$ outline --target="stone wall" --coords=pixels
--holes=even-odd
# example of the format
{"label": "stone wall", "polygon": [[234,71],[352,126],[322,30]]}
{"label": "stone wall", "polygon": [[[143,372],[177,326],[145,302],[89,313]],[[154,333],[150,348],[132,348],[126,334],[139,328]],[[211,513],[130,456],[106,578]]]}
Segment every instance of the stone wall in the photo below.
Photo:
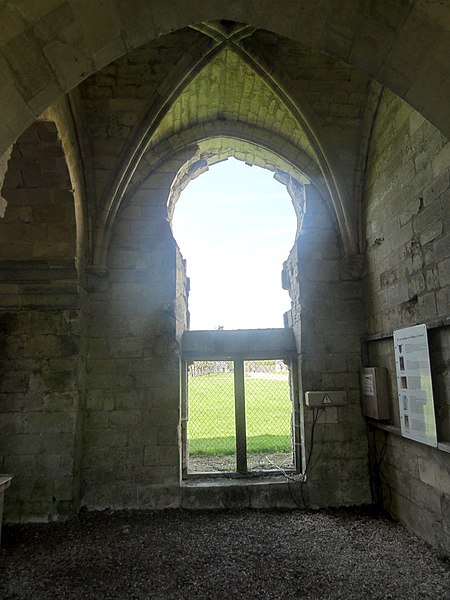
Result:
{"label": "stone wall", "polygon": [[437,434],[440,441],[450,445],[450,378],[449,374],[450,356],[450,325],[446,327],[438,327],[430,330],[428,334],[430,357],[432,368],[432,375],[433,389],[435,400],[435,407],[437,426]]}
{"label": "stone wall", "polygon": [[[450,488],[449,451],[450,432],[449,411],[449,325],[450,260],[448,256],[450,244],[450,189],[449,185],[450,145],[446,138],[426,120],[391,93],[384,90],[372,137],[366,182],[365,209],[367,260],[367,273],[365,279],[366,328],[369,336],[367,357],[369,366],[383,366],[388,369],[391,430],[387,433],[377,433],[375,439],[379,456],[385,443],[385,459],[382,465],[385,507],[434,545],[448,545]],[[427,323],[430,349],[436,415],[440,448],[434,449],[399,437],[399,421],[392,331],[419,323]]]}
{"label": "stone wall", "polygon": [[0,469],[2,473],[13,473],[15,478],[8,495],[7,516],[10,520],[51,518],[69,514],[73,509],[74,489],[75,451],[83,356],[81,344],[82,322],[80,311],[80,298],[74,261],[56,261],[2,262],[0,272]]}
{"label": "stone wall", "polygon": [[[88,386],[82,502],[89,508],[171,506],[180,503],[180,436],[179,351],[177,337],[185,325],[187,283],[183,263],[167,222],[167,199],[174,172],[169,169],[150,176],[119,214],[111,242],[107,272],[91,272],[88,361]],[[303,390],[324,389],[344,389],[348,399],[346,406],[327,409],[316,426],[316,439],[307,486],[308,502],[315,506],[368,503],[369,499],[367,439],[359,405],[358,369],[360,365],[360,341],[362,329],[362,310],[358,268],[342,259],[336,226],[325,203],[316,190],[309,186],[303,230],[289,265],[299,264],[298,274],[294,267],[289,275],[292,288],[294,323],[301,350]],[[310,438],[313,411],[307,411],[307,448]],[[336,327],[330,331],[330,318]]]}
{"label": "stone wall", "polygon": [[[187,27],[223,19],[251,25],[247,38],[230,42],[254,57],[258,73],[270,75],[271,87],[280,91],[297,116],[310,130],[305,142],[318,141],[312,161],[302,163],[310,177],[322,178],[316,158],[323,154],[322,172],[332,172],[339,198],[332,192],[347,250],[357,248],[358,205],[350,191],[365,160],[365,143],[360,143],[362,121],[371,114],[363,109],[370,76],[398,93],[448,135],[450,130],[448,35],[449,10],[445,3],[342,0],[339,4],[280,0],[275,12],[271,2],[198,0],[194,3],[153,0],[87,2],[15,1],[2,2],[0,42],[0,157],[45,109],[83,81],[68,110],[82,148],[86,197],[80,199],[89,214],[92,247],[82,249],[101,267],[116,209],[129,191],[124,185],[181,86],[191,80],[216,42]],[[89,343],[86,357],[84,291],[79,288],[81,273],[74,270],[75,228],[72,188],[61,166],[64,161],[54,132],[44,124],[33,144],[23,137],[14,150],[8,182],[1,192],[9,202],[0,229],[1,282],[0,299],[2,371],[0,399],[2,414],[2,470],[16,472],[16,480],[7,497],[7,508],[15,518],[63,514],[81,493],[88,507],[170,505],[179,477],[179,410],[176,287],[176,248],[164,218],[168,180],[166,172],[152,178],[146,195],[133,198],[120,214],[113,237],[107,272],[90,272]],[[450,146],[436,128],[385,91],[374,132],[366,184],[367,275],[364,284],[369,364],[386,365],[390,374],[391,428],[374,436],[378,457],[385,453],[386,506],[436,545],[448,532],[448,431],[449,181]],[[317,427],[315,463],[310,463],[309,493],[315,504],[361,502],[368,497],[362,421],[358,404],[357,371],[360,362],[361,310],[358,256],[343,261],[333,223],[319,201],[312,203],[292,261],[296,303],[292,318],[301,354],[302,389],[333,387],[347,390],[349,401],[343,408],[331,409]],[[422,321],[428,323],[440,446],[437,450],[395,436],[398,415],[396,411],[391,329]],[[257,117],[249,114],[250,104],[264,113],[266,102],[256,103],[245,74],[241,93],[230,84],[236,104],[227,116],[214,109],[217,136],[231,134],[241,139],[245,124]],[[261,138],[258,129],[244,139],[280,152],[284,146],[273,143],[278,113],[276,102],[269,107],[273,118],[259,122],[268,132]],[[187,103],[195,118],[186,127],[205,119],[213,90],[205,84],[201,106]],[[303,134],[290,142],[282,156],[297,166],[302,150],[296,143]],[[163,139],[154,152],[161,163],[177,147]],[[160,488],[162,501],[145,496],[149,484]],[[292,120],[282,118],[289,139]],[[199,137],[185,138],[182,146],[192,145]],[[307,411],[307,435],[311,430],[311,413]],[[85,357],[90,370],[85,378]]]}
{"label": "stone wall", "polygon": [[167,506],[176,501],[180,477],[180,452],[179,423],[180,419],[179,364],[175,311],[177,248],[167,221],[167,201],[172,175],[149,178],[118,216],[111,241],[107,271],[90,273],[87,399],[82,503],[89,508]]}
{"label": "stone wall", "polygon": [[177,245],[176,254],[176,295],[175,306],[176,328],[176,338],[179,343],[185,330],[190,329],[190,320],[188,304],[190,285],[190,281],[187,276],[186,261],[183,257],[178,246]]}
{"label": "stone wall", "polygon": [[[360,285],[361,263],[360,257],[343,259],[339,245],[336,226],[331,215],[331,211],[313,186],[306,186],[306,209],[302,230],[286,267],[289,273],[293,325],[299,352],[301,402],[306,391],[325,390],[344,390],[347,396],[346,406],[324,408],[315,425],[313,453],[307,471],[308,480],[306,486],[308,502],[316,506],[347,505],[371,502],[368,475],[368,450],[365,424],[361,413],[359,389],[360,347],[363,330],[363,316]],[[306,460],[309,461],[313,410],[304,406],[306,437]]]}

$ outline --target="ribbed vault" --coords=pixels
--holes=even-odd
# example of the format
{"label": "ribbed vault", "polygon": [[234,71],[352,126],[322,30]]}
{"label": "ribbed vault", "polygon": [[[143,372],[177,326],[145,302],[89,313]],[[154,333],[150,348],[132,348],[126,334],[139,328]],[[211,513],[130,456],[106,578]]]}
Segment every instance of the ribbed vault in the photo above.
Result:
{"label": "ribbed vault", "polygon": [[[141,121],[139,133],[126,132],[124,127],[117,127],[118,137],[125,135],[129,140],[127,146],[123,139],[117,142],[116,151],[127,156],[115,175],[109,175],[109,182],[101,181],[99,191],[104,190],[103,214],[98,229],[95,263],[103,263],[114,218],[124,197],[129,197],[152,172],[170,158],[171,154],[188,151],[193,162],[247,154],[239,145],[252,144],[249,162],[267,164],[272,170],[295,171],[315,184],[333,206],[341,232],[344,249],[354,252],[354,240],[358,237],[352,229],[350,198],[345,184],[344,169],[339,166],[338,156],[325,138],[322,125],[315,119],[306,97],[295,99],[282,88],[268,68],[264,68],[264,59],[255,59],[255,51],[249,52],[242,46],[242,40],[248,41],[255,31],[243,25],[235,24],[227,30],[212,23],[201,26],[202,44],[206,38],[211,42],[200,59],[198,53],[194,67],[187,74],[180,69],[181,82],[174,86],[155,117],[149,118],[150,109],[141,109]],[[212,152],[207,149],[209,139],[214,139],[213,147],[221,137],[234,142],[222,144],[221,150]],[[113,161],[106,158],[96,166],[106,173]],[[129,62],[119,71],[124,78],[127,68],[134,72],[134,66]],[[191,34],[200,35],[197,31],[190,30],[185,37],[194,41]],[[265,160],[267,152],[278,159]],[[133,117],[137,123],[137,112]]]}
{"label": "ribbed vault", "polygon": [[185,89],[169,110],[152,139],[152,146],[156,146],[162,139],[167,138],[198,123],[214,120],[221,122],[232,121],[268,130],[301,148],[315,161],[313,150],[307,136],[283,102],[262,76],[253,69],[232,49],[226,46],[219,54],[215,56]]}

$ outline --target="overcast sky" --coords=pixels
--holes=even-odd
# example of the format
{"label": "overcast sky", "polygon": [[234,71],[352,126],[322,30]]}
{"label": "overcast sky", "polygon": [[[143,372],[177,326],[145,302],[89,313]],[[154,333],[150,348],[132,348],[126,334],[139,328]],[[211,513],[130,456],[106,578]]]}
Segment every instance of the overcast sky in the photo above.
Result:
{"label": "overcast sky", "polygon": [[189,305],[191,316],[191,329],[215,329],[219,326],[230,329],[283,327],[283,313],[290,308],[289,293],[281,288],[281,273],[283,261],[287,258],[294,241],[296,226],[296,217],[290,198],[284,186],[274,180],[271,172],[254,166],[250,167],[239,161],[230,159],[214,166],[189,184],[182,194],[175,209],[173,221],[173,232],[183,255],[187,262],[187,269],[191,282]]}

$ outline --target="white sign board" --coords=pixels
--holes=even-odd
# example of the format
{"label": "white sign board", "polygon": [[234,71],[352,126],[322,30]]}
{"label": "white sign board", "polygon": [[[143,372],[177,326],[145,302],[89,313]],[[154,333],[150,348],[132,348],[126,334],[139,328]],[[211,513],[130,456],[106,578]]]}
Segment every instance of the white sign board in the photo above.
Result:
{"label": "white sign board", "polygon": [[430,363],[426,325],[423,324],[399,330],[393,332],[398,392],[402,436],[436,447],[437,441]]}

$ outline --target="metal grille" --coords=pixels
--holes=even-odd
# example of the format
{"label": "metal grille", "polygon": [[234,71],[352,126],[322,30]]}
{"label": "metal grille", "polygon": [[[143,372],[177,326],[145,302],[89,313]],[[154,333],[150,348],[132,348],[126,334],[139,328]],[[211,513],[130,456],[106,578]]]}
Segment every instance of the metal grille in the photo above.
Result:
{"label": "metal grille", "polygon": [[187,429],[187,473],[212,472],[238,472],[272,470],[277,468],[290,469],[294,467],[292,435],[292,407],[288,368],[281,359],[252,361],[195,361],[188,366],[187,395],[188,416]]}
{"label": "metal grille", "polygon": [[187,428],[188,446],[188,472],[214,472],[221,471],[232,472],[236,470],[235,406],[234,401],[234,374],[233,361],[195,361],[188,368],[188,386],[187,390],[188,410],[188,424]]}
{"label": "metal grille", "polygon": [[247,455],[248,470],[269,470],[278,467],[291,469],[294,465],[292,439],[292,404],[290,392],[288,367],[280,360],[263,360],[259,361],[245,361],[244,366],[245,397],[246,405]]}

